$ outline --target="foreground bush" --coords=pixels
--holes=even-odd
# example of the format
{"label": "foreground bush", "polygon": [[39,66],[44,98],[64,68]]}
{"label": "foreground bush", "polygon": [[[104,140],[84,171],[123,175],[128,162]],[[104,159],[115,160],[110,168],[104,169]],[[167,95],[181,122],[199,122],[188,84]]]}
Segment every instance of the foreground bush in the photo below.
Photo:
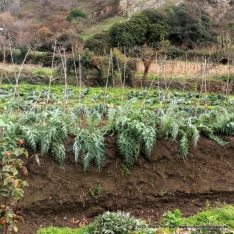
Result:
{"label": "foreground bush", "polygon": [[152,230],[148,229],[135,229],[137,224],[138,225],[143,224],[144,222],[133,217],[131,217],[129,213],[125,213],[121,211],[114,212],[110,212],[108,211],[100,215],[99,215],[95,221],[87,226],[86,226],[82,228],[75,229],[65,228],[51,227],[47,228],[43,228],[38,231],[37,234],[82,234],[94,234],[92,233],[99,234],[113,234],[111,233],[118,234],[128,234],[126,233],[133,234],[148,234],[153,233]]}
{"label": "foreground bush", "polygon": [[137,220],[135,218],[131,217],[129,213],[125,213],[120,211],[116,212],[111,212],[107,211],[101,215],[99,215],[95,221],[90,225],[93,229],[94,233],[98,234],[105,233],[113,233],[120,234],[127,233],[130,231],[134,230],[134,226],[137,224]]}
{"label": "foreground bush", "polygon": [[[115,212],[110,212],[108,211],[98,216],[94,222],[85,227],[76,229],[51,227],[49,228],[43,228],[38,231],[37,234],[81,234],[79,233],[88,234],[100,234],[104,233],[109,234],[142,234],[165,233],[177,233],[177,231],[186,231],[186,228],[178,228],[182,226],[187,227],[185,226],[191,227],[191,233],[233,233],[234,223],[233,216],[234,218],[234,207],[231,205],[222,205],[218,204],[218,206],[214,208],[210,208],[208,205],[205,210],[187,218],[183,218],[180,210],[168,211],[164,213],[161,224],[163,228],[160,228],[160,224],[157,228],[152,228],[143,221],[130,216],[129,213],[125,213],[121,211]],[[202,225],[205,228],[197,228]],[[166,228],[166,226],[170,226],[170,228]]]}
{"label": "foreground bush", "polygon": [[23,139],[18,139],[18,148],[13,148],[12,145],[14,145],[14,135],[10,138],[8,135],[7,124],[0,118],[0,127],[2,127],[0,130],[0,232],[3,234],[14,233],[18,232],[18,228],[19,224],[24,222],[24,217],[18,214],[19,203],[22,199],[24,195],[24,187],[28,186],[27,182],[18,178],[18,170],[21,169],[24,171],[25,175],[27,174],[27,169],[23,165],[23,161],[17,157],[21,155],[28,157],[28,153],[25,149],[20,147],[25,143]]}

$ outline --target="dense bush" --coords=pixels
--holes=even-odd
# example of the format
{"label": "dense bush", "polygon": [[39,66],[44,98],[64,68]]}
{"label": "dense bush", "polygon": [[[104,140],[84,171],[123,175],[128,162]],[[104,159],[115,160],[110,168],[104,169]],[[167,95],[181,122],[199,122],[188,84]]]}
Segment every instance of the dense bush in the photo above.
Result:
{"label": "dense bush", "polygon": [[173,46],[168,46],[170,47],[166,48],[166,53],[170,59],[175,59],[175,58],[184,56],[186,52],[185,51],[178,48],[172,45]]}
{"label": "dense bush", "polygon": [[165,15],[162,14],[153,9],[147,9],[149,10],[145,10],[141,13],[148,19],[148,28],[146,36],[146,40],[147,44],[153,46],[157,45],[157,43],[167,37],[169,33],[169,24],[167,23]]}
{"label": "dense bush", "polygon": [[99,33],[101,34],[97,34],[88,40],[87,41],[85,47],[86,48],[87,48],[91,51],[92,51],[97,55],[105,55],[106,53],[108,54],[110,50],[110,38],[108,33]]}
{"label": "dense bush", "polygon": [[[210,39],[209,30],[211,26],[211,20],[201,9],[196,3],[185,3],[166,9],[165,12],[160,12],[154,9],[148,9],[135,14],[131,17],[129,21],[114,24],[107,33],[95,36],[87,41],[86,47],[98,54],[102,54],[105,49],[115,47],[128,49],[137,46],[142,46],[146,44],[152,47],[157,47],[159,42],[165,39],[169,39],[170,43],[176,45],[184,45],[189,48],[193,48],[195,44],[202,43]],[[183,51],[177,51],[173,48],[170,48],[174,50],[173,57],[177,57]]]}
{"label": "dense bush", "polygon": [[67,20],[71,22],[73,20],[75,20],[81,18],[86,18],[86,16],[83,12],[83,11],[79,9],[75,9],[71,11],[70,12],[67,17]]}
{"label": "dense bush", "polygon": [[109,233],[122,234],[127,233],[130,231],[134,230],[134,226],[137,224],[137,220],[135,218],[131,217],[129,213],[125,213],[120,211],[115,212],[111,212],[107,211],[101,215],[99,215],[95,221],[91,224],[91,228],[92,227],[94,232],[92,233],[100,234],[105,233]]}
{"label": "dense bush", "polygon": [[208,31],[211,25],[211,20],[207,15],[203,13],[196,3],[191,3],[187,4],[183,3],[178,6],[174,6],[166,11],[168,15],[167,18],[170,29],[169,40],[173,43],[178,44],[187,44],[187,46],[191,46],[194,43],[198,43],[203,42],[209,38],[209,34]]}
{"label": "dense bush", "polygon": [[110,39],[112,47],[124,47],[129,48],[127,47],[141,46],[147,43],[153,45],[167,36],[169,27],[165,20],[164,16],[155,10],[146,10],[135,15],[127,22],[122,23],[114,24],[110,30]]}

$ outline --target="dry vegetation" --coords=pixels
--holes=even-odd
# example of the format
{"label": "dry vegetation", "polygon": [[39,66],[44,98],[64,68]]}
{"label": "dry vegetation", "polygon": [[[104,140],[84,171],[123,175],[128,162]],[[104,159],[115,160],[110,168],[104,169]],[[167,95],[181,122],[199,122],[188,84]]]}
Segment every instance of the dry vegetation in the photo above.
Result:
{"label": "dry vegetation", "polygon": [[[166,75],[180,75],[184,76],[187,75],[199,75],[203,74],[210,75],[220,75],[234,73],[234,66],[231,66],[219,64],[209,63],[205,64],[205,62],[196,62],[180,61],[174,60],[176,61],[159,61],[158,64],[152,64],[149,71],[149,74]],[[138,71],[143,74],[144,68],[143,63],[140,63],[138,67]]]}

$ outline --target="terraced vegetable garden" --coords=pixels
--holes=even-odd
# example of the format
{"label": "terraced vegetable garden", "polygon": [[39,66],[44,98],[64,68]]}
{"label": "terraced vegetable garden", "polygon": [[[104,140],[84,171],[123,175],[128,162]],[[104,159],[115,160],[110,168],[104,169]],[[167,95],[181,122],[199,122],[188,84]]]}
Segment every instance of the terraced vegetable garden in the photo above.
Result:
{"label": "terraced vegetable garden", "polygon": [[[53,225],[74,227],[84,225],[91,221],[99,214],[107,210],[111,211],[126,210],[150,223],[158,222],[166,210],[179,208],[187,215],[192,214],[202,208],[207,200],[233,203],[232,195],[233,191],[232,171],[234,167],[234,161],[232,156],[234,129],[234,97],[224,92],[217,93],[201,92],[196,89],[191,91],[162,88],[150,85],[147,89],[108,87],[100,88],[53,85],[49,86],[31,85],[21,83],[17,89],[11,84],[2,84],[0,90],[1,103],[0,128],[4,130],[1,136],[1,151],[10,152],[19,147],[18,139],[24,139],[23,145],[29,152],[28,159],[22,158],[24,166],[28,173],[20,172],[20,176],[28,182],[30,188],[25,188],[24,198],[20,204],[19,210],[26,219],[26,223],[20,225],[20,233],[34,233],[40,227]],[[1,161],[5,157],[3,152]]]}

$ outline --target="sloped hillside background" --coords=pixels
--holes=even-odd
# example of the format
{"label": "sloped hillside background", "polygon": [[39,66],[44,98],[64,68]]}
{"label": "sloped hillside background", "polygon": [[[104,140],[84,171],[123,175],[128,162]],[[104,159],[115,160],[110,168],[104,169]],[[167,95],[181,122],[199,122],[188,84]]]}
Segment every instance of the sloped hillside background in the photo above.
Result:
{"label": "sloped hillside background", "polygon": [[[234,4],[234,0],[223,0],[219,1],[209,0],[199,0],[195,1],[187,0],[150,0],[146,1],[134,0],[121,0],[117,1],[113,0],[92,0],[88,1],[78,0],[80,1],[72,0],[68,1],[64,0],[41,0],[37,1],[23,0],[5,0],[6,4],[1,3],[1,9],[6,13],[1,13],[0,16],[1,27],[4,27],[21,34],[23,39],[27,37],[22,35],[28,31],[32,32],[36,31],[40,31],[38,37],[44,40],[53,37],[57,37],[60,35],[65,33],[72,34],[77,38],[86,39],[88,34],[93,34],[92,29],[95,29],[95,34],[109,28],[114,23],[124,21],[137,11],[149,8],[161,8],[166,7],[184,2],[196,2],[213,18],[214,30],[217,34],[222,32],[228,28],[228,24],[234,20],[234,17],[232,13],[232,8]],[[86,17],[85,19],[80,18],[77,20],[70,22],[67,19],[68,14],[74,9],[78,9],[83,11]],[[95,27],[99,24],[104,24],[104,27]]]}

